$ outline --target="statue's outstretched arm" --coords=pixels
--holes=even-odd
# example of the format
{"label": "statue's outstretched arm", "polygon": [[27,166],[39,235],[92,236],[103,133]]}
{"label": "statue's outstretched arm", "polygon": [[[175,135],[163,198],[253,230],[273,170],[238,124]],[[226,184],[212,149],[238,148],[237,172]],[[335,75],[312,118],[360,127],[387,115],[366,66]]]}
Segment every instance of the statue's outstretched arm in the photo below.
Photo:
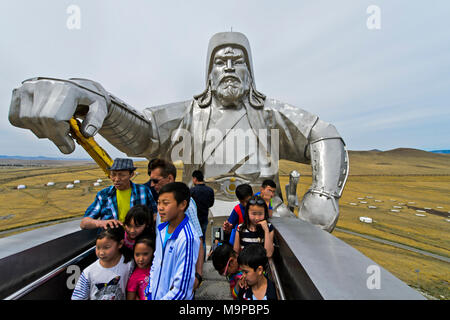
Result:
{"label": "statue's outstretched arm", "polygon": [[99,84],[93,81],[85,79],[74,79],[66,80],[50,78],[33,78],[23,82],[21,86],[13,91],[9,115],[9,119],[12,124],[18,127],[29,129],[39,138],[48,138],[59,148],[62,153],[68,154],[74,151],[75,145],[69,134],[69,119],[74,116],[84,119],[80,131],[87,137],[93,136],[98,132],[118,149],[130,156],[146,156],[153,150],[159,147],[156,130],[152,130],[151,121],[122,101],[109,93]]}
{"label": "statue's outstretched arm", "polygon": [[330,233],[336,225],[339,215],[339,210],[338,201],[341,195],[347,179],[349,166],[348,155],[343,141],[334,126],[319,120],[318,120],[311,131],[307,153],[311,160],[312,170],[312,185],[305,195],[299,209],[299,217],[321,227]]}

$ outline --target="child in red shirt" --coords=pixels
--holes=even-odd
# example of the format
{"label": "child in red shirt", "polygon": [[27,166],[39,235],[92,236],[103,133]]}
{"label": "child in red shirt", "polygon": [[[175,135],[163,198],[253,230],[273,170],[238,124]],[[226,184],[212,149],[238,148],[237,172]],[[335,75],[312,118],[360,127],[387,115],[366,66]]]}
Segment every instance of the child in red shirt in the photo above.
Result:
{"label": "child in red shirt", "polygon": [[148,237],[140,237],[136,239],[134,247],[134,258],[136,265],[136,267],[129,280],[127,286],[127,300],[145,300],[146,298],[144,291],[148,284],[149,280],[149,276],[151,264],[153,259],[154,247],[154,240]]}

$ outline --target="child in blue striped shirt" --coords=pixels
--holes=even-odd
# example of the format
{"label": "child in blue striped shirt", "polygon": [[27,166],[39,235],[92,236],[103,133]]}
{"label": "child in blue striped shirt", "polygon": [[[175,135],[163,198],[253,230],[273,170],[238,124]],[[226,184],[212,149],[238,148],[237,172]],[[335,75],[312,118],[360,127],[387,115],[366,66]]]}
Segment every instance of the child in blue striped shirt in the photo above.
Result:
{"label": "child in blue striped shirt", "polygon": [[125,300],[126,296],[126,288],[128,280],[134,268],[134,261],[127,261],[122,254],[121,249],[123,246],[124,230],[122,226],[114,228],[109,228],[101,231],[96,240],[96,254],[99,259],[86,268],[81,274],[78,280],[72,296],[72,300]]}

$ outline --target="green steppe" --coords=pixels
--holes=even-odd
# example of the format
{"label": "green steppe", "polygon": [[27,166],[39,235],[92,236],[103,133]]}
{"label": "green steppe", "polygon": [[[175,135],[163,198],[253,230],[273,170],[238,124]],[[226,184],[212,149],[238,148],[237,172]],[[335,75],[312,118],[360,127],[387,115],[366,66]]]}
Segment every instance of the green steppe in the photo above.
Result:
{"label": "green steppe", "polygon": [[[437,154],[411,149],[396,149],[387,152],[371,151],[349,151],[350,173],[340,204],[340,215],[337,228],[372,236],[416,248],[450,258],[450,155]],[[96,193],[103,188],[109,185],[109,181],[95,164],[43,167],[0,167],[0,232],[33,224],[66,218],[82,216],[85,210],[93,201]],[[429,296],[439,299],[450,299],[450,264],[437,259],[335,230],[334,235],[354,247],[412,287],[419,289]],[[302,174],[298,188],[300,200],[311,183],[311,168],[307,165],[280,160],[280,182],[282,186],[287,185],[289,172],[295,169]],[[139,183],[147,182],[146,161],[136,163],[138,175],[133,181]],[[417,211],[407,205],[420,209],[430,208],[440,212],[444,217],[426,212],[422,216],[416,216]],[[373,224],[368,224],[358,221],[361,216],[373,218]],[[75,180],[81,180],[73,189],[65,189],[65,186]],[[94,187],[93,183],[99,178],[104,180],[98,187]],[[392,212],[393,206],[401,206],[400,212]],[[17,190],[19,184],[27,185],[27,189]],[[56,182],[54,186],[45,186],[50,181]],[[13,233],[4,233],[0,236],[6,236]],[[378,208],[369,209],[369,205]]]}

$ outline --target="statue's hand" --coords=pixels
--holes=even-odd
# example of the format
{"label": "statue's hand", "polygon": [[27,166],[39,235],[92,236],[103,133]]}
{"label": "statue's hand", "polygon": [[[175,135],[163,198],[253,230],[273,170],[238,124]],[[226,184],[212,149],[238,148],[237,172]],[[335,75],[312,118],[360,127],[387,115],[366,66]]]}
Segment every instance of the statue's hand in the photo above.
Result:
{"label": "statue's hand", "polygon": [[84,106],[88,108],[87,113],[80,129],[84,136],[89,137],[95,135],[102,126],[104,120],[108,113],[106,102],[103,97],[68,82],[46,79],[34,80],[24,82],[22,86],[13,90],[12,99],[9,114],[9,120],[14,126],[29,129],[39,138],[48,138],[59,148],[62,153],[68,154],[74,151],[75,147],[74,141],[69,135],[70,126],[68,121],[73,117],[76,112],[81,110]]}
{"label": "statue's hand", "polygon": [[308,192],[304,197],[302,201],[301,205],[299,209],[299,218],[300,218],[320,227],[321,228],[329,232],[332,232],[338,220],[339,214],[338,200],[332,197],[328,197],[326,196]]}

